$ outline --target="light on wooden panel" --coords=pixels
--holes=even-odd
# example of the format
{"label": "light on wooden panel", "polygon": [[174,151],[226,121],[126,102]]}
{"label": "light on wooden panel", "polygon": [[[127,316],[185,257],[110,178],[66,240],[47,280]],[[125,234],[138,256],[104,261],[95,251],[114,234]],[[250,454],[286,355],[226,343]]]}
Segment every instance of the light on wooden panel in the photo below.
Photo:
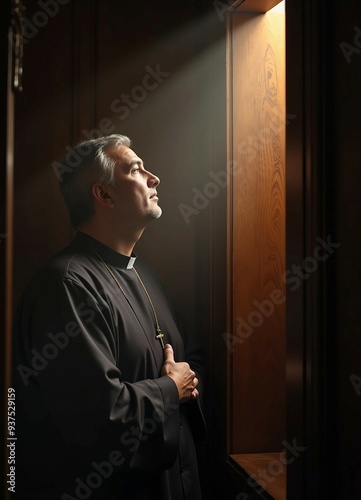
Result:
{"label": "light on wooden panel", "polygon": [[232,172],[231,203],[232,219],[231,230],[231,275],[232,333],[236,341],[231,359],[232,388],[231,393],[231,453],[254,453],[275,452],[282,449],[285,431],[285,285],[283,280],[285,266],[285,15],[277,11],[270,11],[264,14],[244,13],[233,13],[230,48],[231,68],[230,89],[232,105],[229,128],[231,136],[230,152],[233,168]]}

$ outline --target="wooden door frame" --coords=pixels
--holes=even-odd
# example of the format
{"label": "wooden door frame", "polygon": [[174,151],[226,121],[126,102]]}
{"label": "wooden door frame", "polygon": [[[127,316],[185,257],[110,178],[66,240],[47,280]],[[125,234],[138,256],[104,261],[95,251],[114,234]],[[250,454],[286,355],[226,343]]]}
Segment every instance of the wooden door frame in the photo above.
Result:
{"label": "wooden door frame", "polygon": [[13,264],[12,260],[13,250],[13,188],[14,144],[14,102],[13,79],[13,52],[10,35],[11,31],[11,1],[6,1],[5,12],[1,17],[0,31],[2,40],[0,47],[0,62],[1,68],[0,91],[1,108],[3,112],[1,116],[0,152],[1,158],[0,183],[1,198],[0,254],[1,270],[0,291],[1,345],[0,349],[1,363],[1,428],[3,432],[1,433],[2,449],[0,463],[2,482],[1,486],[2,498],[7,499],[9,494],[7,481],[8,465],[8,453],[7,442],[8,432],[7,428],[8,390],[11,386],[11,353],[12,297],[12,284]]}
{"label": "wooden door frame", "polygon": [[[331,145],[332,135],[332,64],[327,48],[332,41],[332,25],[325,23],[332,8],[321,3],[304,0],[286,4],[286,108],[288,113],[296,114],[296,118],[286,131],[287,199],[287,215],[286,232],[287,236],[286,269],[290,270],[314,258],[316,249],[321,241],[326,242],[329,235],[333,236],[333,225],[330,216],[332,207],[333,187],[331,182],[333,169],[332,149]],[[328,498],[335,489],[335,484],[331,480],[335,451],[329,452],[328,435],[333,433],[336,424],[333,409],[336,405],[334,392],[336,372],[335,349],[327,339],[334,334],[332,317],[333,303],[330,281],[332,277],[332,259],[319,263],[314,272],[306,273],[296,290],[289,289],[287,296],[287,437],[289,444],[296,440],[298,446],[305,447],[289,468],[288,479],[288,496],[294,500]]]}
{"label": "wooden door frame", "polygon": [[[330,181],[333,165],[331,156],[332,126],[332,61],[328,56],[327,45],[332,41],[332,31],[325,21],[332,8],[309,0],[294,2],[286,0],[286,112],[294,117],[286,129],[286,270],[290,271],[313,257],[320,240],[326,242],[328,236],[333,234],[333,223],[329,215],[332,207],[333,187]],[[286,312],[287,324],[286,332],[287,352],[286,376],[287,392],[287,441],[294,451],[288,455],[290,465],[287,471],[287,498],[295,500],[328,498],[336,485],[328,479],[335,469],[334,462],[335,451],[331,454],[327,437],[334,432],[336,427],[336,412],[332,412],[336,405],[334,391],[336,374],[334,369],[336,355],[335,348],[327,339],[334,334],[332,309],[334,300],[329,283],[332,279],[332,259],[319,263],[316,270],[299,281],[298,287],[288,287]],[[228,414],[227,403],[222,396],[223,411],[221,415],[224,428],[222,443],[223,467],[221,456],[214,458],[216,470],[224,470],[225,475],[233,480],[233,491],[247,491],[251,499],[255,492],[247,486],[247,478],[236,471],[228,459]],[[213,351],[217,353],[217,363],[212,363],[215,383],[226,395],[228,388],[229,368],[223,355],[219,335],[219,323],[225,323],[227,304],[222,312],[220,306],[214,319],[217,329],[213,328]],[[229,16],[237,7],[245,10],[252,5],[262,13],[259,1],[234,1],[229,10]],[[223,270],[223,279],[216,275],[212,290],[224,289],[227,271]],[[231,486],[227,484],[228,494],[232,490]],[[214,247],[219,248],[219,244],[214,242]]]}

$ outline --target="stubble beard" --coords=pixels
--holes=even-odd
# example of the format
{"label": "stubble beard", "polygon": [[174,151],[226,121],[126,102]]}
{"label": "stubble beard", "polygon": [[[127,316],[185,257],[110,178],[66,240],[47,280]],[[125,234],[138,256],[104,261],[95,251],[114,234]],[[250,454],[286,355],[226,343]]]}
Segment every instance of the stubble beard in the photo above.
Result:
{"label": "stubble beard", "polygon": [[162,209],[158,206],[151,210],[151,215],[153,219],[157,219],[161,217],[162,213]]}

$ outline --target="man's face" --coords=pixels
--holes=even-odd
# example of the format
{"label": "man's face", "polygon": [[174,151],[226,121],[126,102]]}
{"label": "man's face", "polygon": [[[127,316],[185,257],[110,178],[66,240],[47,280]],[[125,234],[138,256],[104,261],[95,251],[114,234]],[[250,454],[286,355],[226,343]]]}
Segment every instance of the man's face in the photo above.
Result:
{"label": "man's face", "polygon": [[117,212],[122,220],[130,223],[134,222],[136,224],[146,222],[160,217],[162,213],[161,209],[158,205],[158,198],[156,189],[160,182],[159,178],[145,169],[142,161],[133,150],[125,146],[119,146],[108,151],[109,156],[118,161],[114,171],[114,179],[116,186],[109,187],[112,197],[115,202]]}

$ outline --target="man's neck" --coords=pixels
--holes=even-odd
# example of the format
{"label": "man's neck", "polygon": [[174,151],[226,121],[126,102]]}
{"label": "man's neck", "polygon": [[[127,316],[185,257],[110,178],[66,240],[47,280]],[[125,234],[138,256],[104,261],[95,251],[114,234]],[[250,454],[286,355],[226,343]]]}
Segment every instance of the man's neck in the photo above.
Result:
{"label": "man's neck", "polygon": [[120,235],[115,231],[111,231],[106,228],[97,228],[90,225],[85,225],[81,227],[78,230],[90,236],[113,250],[126,256],[131,256],[135,245],[141,236],[143,232],[143,230],[129,232],[128,234],[124,232],[124,234]]}

